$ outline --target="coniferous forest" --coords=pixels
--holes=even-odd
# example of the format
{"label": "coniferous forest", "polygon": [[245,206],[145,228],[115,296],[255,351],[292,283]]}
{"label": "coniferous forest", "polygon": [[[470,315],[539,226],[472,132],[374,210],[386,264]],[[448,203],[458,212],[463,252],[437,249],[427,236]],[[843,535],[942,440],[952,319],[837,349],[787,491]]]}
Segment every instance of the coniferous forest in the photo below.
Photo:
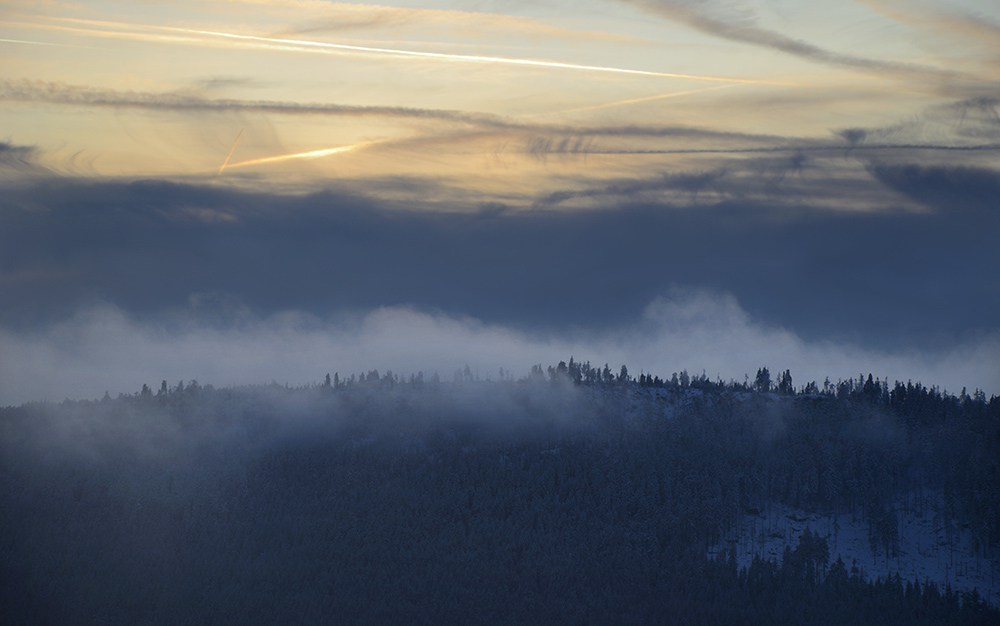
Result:
{"label": "coniferous forest", "polygon": [[741,384],[681,373],[665,378],[569,361],[516,380],[504,371],[483,381],[466,369],[445,380],[372,371],[295,389],[278,384],[220,389],[190,381],[100,400],[35,403],[0,409],[0,622],[7,624],[735,624],[997,624],[1000,610],[985,599],[997,589],[958,590],[931,580],[874,576],[839,558],[832,560],[826,538],[807,531],[778,558],[739,566],[731,551],[709,552],[746,514],[775,502],[809,511],[850,511],[867,524],[872,550],[888,553],[899,547],[899,520],[914,495],[935,493],[971,539],[965,558],[995,563],[1000,552],[1000,398],[867,378],[796,386],[788,370],[773,376],[765,367]]}

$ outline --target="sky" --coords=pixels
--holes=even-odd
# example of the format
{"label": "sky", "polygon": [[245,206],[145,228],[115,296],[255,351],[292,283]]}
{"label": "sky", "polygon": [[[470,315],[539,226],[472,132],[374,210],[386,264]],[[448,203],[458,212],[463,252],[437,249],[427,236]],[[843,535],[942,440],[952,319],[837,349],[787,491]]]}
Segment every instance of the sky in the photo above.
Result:
{"label": "sky", "polygon": [[1000,6],[991,0],[703,0],[628,0],[350,3],[315,0],[229,0],[159,3],[7,0],[0,10],[0,405],[135,392],[144,384],[193,379],[216,386],[277,381],[306,385],[333,371],[451,372],[468,364],[484,378],[574,358],[667,376],[683,369],[723,380],[752,378],[758,367],[791,371],[796,384],[866,375],[1000,395]]}

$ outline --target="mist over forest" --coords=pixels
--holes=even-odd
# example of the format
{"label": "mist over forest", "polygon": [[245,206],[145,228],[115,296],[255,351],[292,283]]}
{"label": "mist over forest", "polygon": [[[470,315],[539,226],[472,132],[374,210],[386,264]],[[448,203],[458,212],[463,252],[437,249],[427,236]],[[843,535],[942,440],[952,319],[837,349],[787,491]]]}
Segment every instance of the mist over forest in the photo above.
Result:
{"label": "mist over forest", "polygon": [[[1000,618],[1000,399],[976,390],[952,395],[914,382],[889,384],[871,376],[825,384],[793,382],[791,372],[760,368],[751,380],[728,383],[684,371],[663,377],[569,360],[516,377],[502,369],[485,380],[466,367],[447,376],[370,371],[342,376],[339,371],[303,388],[275,384],[220,388],[190,380],[143,387],[134,393],[92,401],[37,402],[0,409],[0,465],[4,623],[318,623],[484,623],[728,623],[989,624]],[[809,530],[787,538],[781,558],[743,557],[744,544],[728,538],[749,520],[763,524],[775,506],[802,513],[775,516],[787,525],[808,514],[852,521],[867,537],[862,552],[838,554],[835,536]],[[905,528],[915,518],[942,525],[940,570],[898,571],[912,545]]]}

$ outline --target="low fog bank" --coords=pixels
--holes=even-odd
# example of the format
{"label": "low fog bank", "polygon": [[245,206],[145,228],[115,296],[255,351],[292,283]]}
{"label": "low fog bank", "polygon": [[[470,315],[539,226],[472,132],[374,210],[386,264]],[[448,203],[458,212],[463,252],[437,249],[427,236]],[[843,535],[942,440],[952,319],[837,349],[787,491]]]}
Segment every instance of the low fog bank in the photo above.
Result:
{"label": "low fog bank", "polygon": [[754,320],[733,296],[719,292],[678,290],[649,304],[641,317],[624,326],[599,331],[567,331],[559,335],[532,333],[515,328],[406,307],[381,308],[353,316],[324,319],[297,311],[261,317],[223,299],[208,307],[195,298],[189,308],[154,320],[140,320],[111,305],[90,306],[68,319],[27,334],[0,328],[0,406],[43,400],[90,399],[139,391],[144,384],[158,389],[160,381],[211,384],[217,387],[275,382],[295,386],[319,383],[327,372],[346,377],[361,372],[391,370],[404,379],[421,371],[428,379],[436,373],[445,382],[467,366],[475,380],[528,376],[530,367],[570,355],[601,367],[607,362],[616,373],[623,363],[636,375],[644,371],[664,378],[683,370],[717,379],[742,381],[764,365],[775,372],[790,369],[796,386],[871,374],[889,381],[918,381],[950,391],[982,389],[987,395],[1000,393],[1000,336],[991,333],[944,351],[882,352],[847,344],[808,341],[787,330]]}
{"label": "low fog bank", "polygon": [[212,468],[209,473],[241,463],[274,449],[332,443],[349,447],[368,446],[380,442],[411,449],[424,445],[428,438],[445,436],[452,442],[473,433],[522,439],[553,433],[593,431],[599,417],[624,413],[625,394],[607,394],[575,386],[566,378],[547,380],[543,375],[521,380],[474,381],[469,377],[447,382],[416,379],[401,384],[390,371],[380,378],[375,371],[344,382],[334,379],[330,384],[293,388],[276,384],[218,388],[193,381],[127,395],[91,400],[33,403],[3,409],[0,418],[0,452],[11,466],[37,467],[70,465],[95,468],[126,462],[190,474]]}

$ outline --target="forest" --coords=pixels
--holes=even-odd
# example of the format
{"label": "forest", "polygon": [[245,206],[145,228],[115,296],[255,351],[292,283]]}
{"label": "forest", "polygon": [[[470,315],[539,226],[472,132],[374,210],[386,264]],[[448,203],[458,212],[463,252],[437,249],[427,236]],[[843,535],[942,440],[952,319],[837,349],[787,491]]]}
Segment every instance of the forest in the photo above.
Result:
{"label": "forest", "polygon": [[965,558],[996,564],[1000,555],[1000,398],[861,376],[853,380],[795,385],[789,370],[725,382],[683,372],[663,377],[568,360],[516,379],[506,371],[481,380],[467,367],[448,377],[366,372],[299,387],[275,384],[215,389],[192,380],[91,401],[38,402],[0,409],[0,618],[4,624],[204,623],[481,624],[1000,624],[995,589],[958,590],[932,580],[870,575],[857,565],[831,556],[826,537],[807,531],[777,559],[759,559],[741,567],[730,550],[711,558],[707,552],[746,515],[774,503],[816,512],[851,512],[867,524],[871,550],[885,555],[900,549],[899,522],[919,494],[935,493],[971,540]]}

